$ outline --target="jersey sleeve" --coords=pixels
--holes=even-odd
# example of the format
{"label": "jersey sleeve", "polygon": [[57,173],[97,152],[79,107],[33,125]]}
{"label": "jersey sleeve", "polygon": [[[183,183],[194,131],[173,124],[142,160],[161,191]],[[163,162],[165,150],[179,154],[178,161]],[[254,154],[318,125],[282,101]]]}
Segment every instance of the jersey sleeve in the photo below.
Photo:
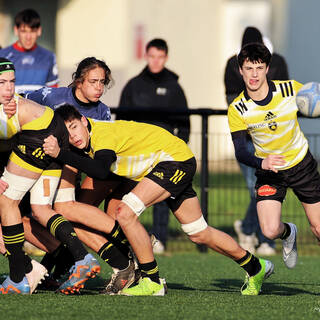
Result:
{"label": "jersey sleeve", "polygon": [[231,134],[233,132],[247,130],[247,125],[244,120],[241,116],[239,112],[233,104],[231,104],[228,109],[228,121]]}
{"label": "jersey sleeve", "polygon": [[59,81],[58,74],[58,67],[56,62],[56,58],[55,54],[52,53],[52,61],[48,74],[46,82],[46,86],[51,87],[57,87]]}

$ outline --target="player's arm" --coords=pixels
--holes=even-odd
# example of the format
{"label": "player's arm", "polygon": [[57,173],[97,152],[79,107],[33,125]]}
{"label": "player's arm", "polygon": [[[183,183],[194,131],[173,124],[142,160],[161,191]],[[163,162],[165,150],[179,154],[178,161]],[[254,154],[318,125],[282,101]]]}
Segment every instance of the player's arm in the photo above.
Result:
{"label": "player's arm", "polygon": [[240,131],[232,132],[231,135],[235,150],[235,154],[236,158],[238,161],[251,167],[257,168],[261,168],[262,162],[263,159],[257,157],[253,154],[248,151],[247,148],[247,144],[248,134],[246,130],[242,130]]}
{"label": "player's arm", "polygon": [[74,152],[64,149],[60,149],[56,138],[51,135],[44,140],[43,148],[45,153],[63,163],[71,166],[78,169],[86,174],[91,177],[96,179],[103,180],[107,179],[110,169],[111,164],[116,160],[116,155],[114,151],[110,150],[100,150],[95,153],[94,159],[87,157],[83,154],[78,154]]}

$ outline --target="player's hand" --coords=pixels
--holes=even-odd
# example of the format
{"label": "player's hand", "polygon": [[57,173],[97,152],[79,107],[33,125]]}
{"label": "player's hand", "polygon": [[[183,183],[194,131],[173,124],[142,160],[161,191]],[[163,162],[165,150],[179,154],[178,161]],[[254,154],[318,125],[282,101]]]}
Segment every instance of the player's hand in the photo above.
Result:
{"label": "player's hand", "polygon": [[284,156],[280,155],[268,155],[262,162],[262,169],[266,170],[270,170],[276,173],[279,171],[274,167],[277,166],[283,166],[285,163]]}
{"label": "player's hand", "polygon": [[3,194],[8,187],[8,183],[7,183],[4,181],[0,179],[0,194]]}
{"label": "player's hand", "polygon": [[9,119],[16,113],[17,109],[17,107],[16,102],[14,98],[13,97],[7,105],[3,105],[3,109],[4,111],[7,115]]}
{"label": "player's hand", "polygon": [[55,158],[59,155],[60,149],[59,145],[58,144],[57,138],[52,135],[51,135],[44,139],[43,149],[46,154],[54,158]]}

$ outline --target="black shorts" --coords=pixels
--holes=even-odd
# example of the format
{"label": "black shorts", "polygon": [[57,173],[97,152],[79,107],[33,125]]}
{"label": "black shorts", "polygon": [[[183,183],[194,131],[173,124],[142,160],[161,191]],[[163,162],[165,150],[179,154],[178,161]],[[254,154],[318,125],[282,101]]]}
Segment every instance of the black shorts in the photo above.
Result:
{"label": "black shorts", "polygon": [[264,200],[276,200],[282,202],[286,195],[287,188],[290,187],[301,202],[312,204],[320,201],[320,176],[317,167],[317,162],[313,157],[309,150],[302,161],[292,168],[285,170],[281,170],[276,173],[272,171],[260,169],[256,170],[257,181],[255,186],[256,192],[256,202]]}
{"label": "black shorts", "polygon": [[172,195],[166,201],[170,209],[174,212],[177,210],[185,199],[196,197],[197,195],[195,191],[192,186],[193,177],[196,171],[196,161],[194,157],[185,161],[164,161],[157,164],[153,169],[146,177],[150,179],[162,187]]}

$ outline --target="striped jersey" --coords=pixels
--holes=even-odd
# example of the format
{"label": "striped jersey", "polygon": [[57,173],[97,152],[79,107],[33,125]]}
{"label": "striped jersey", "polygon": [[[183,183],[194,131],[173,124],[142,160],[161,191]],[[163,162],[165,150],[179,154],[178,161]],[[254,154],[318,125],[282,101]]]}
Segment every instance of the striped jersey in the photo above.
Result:
{"label": "striped jersey", "polygon": [[115,152],[117,159],[111,166],[110,170],[117,175],[126,177],[134,180],[139,181],[151,171],[159,162],[166,161],[185,161],[194,157],[194,155],[184,141],[173,135],[166,130],[157,126],[139,122],[119,120],[111,122],[94,120],[89,118],[90,127],[90,151],[88,151],[88,155],[93,158],[95,153],[100,150],[111,150]]}
{"label": "striped jersey", "polygon": [[255,149],[255,155],[260,158],[264,159],[270,154],[276,154],[283,155],[286,161],[285,165],[276,167],[280,170],[284,170],[292,167],[299,163],[307,153],[308,147],[308,142],[300,128],[297,118],[297,113],[296,96],[302,85],[302,84],[294,80],[289,80],[285,81],[269,81],[269,94],[270,98],[262,101],[253,101],[244,90],[230,105],[228,111],[228,120],[231,133],[239,131],[246,130],[251,136]]}

